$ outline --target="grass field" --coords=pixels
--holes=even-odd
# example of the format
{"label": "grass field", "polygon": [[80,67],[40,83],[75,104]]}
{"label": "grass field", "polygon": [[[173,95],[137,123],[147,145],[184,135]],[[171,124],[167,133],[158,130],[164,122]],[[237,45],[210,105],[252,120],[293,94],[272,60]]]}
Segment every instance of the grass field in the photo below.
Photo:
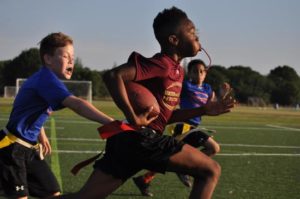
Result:
{"label": "grass field", "polygon": [[[216,117],[203,117],[203,127],[218,130],[214,137],[221,145],[221,152],[214,159],[218,161],[222,167],[222,175],[214,195],[213,199],[300,199],[300,111],[293,109],[283,109],[275,110],[271,108],[264,109],[244,107],[240,106],[234,109],[231,113]],[[98,124],[86,120],[67,110],[54,113],[45,126],[53,148],[53,154],[47,160],[54,171],[65,193],[76,191],[82,186],[92,170],[92,166],[85,167],[76,177],[71,175],[70,170],[77,162],[90,157],[103,150],[105,146],[105,142],[99,139],[96,130]],[[177,199],[187,198],[190,190],[180,183],[175,174],[168,173],[164,175],[158,175],[153,182],[151,189],[155,195],[154,198],[164,199],[168,198]],[[143,198],[130,179],[125,184],[112,194],[108,199],[127,198]],[[99,101],[94,103],[100,109],[116,118],[121,119],[122,115],[112,102],[103,102]],[[0,126],[5,125],[11,108],[11,101],[0,98]]]}

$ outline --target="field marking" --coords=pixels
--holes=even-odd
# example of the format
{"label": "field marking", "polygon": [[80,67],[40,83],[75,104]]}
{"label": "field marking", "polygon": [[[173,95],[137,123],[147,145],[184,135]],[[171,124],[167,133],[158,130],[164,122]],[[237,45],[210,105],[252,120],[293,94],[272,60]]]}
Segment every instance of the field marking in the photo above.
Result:
{"label": "field marking", "polygon": [[257,145],[241,144],[222,144],[222,143],[219,145],[224,146],[243,147],[247,147],[262,148],[280,148],[295,149],[300,149],[300,146],[288,146],[272,145]]}
{"label": "field marking", "polygon": [[86,151],[70,150],[54,150],[51,152],[60,153],[75,154],[96,154],[104,152],[102,151],[92,151],[88,150]]}
{"label": "field marking", "polygon": [[217,154],[217,156],[276,156],[283,157],[281,156],[292,157],[300,157],[300,154],[295,154],[279,153],[236,153],[238,154],[230,153],[219,153],[221,154]]}
{"label": "field marking", "polygon": [[[284,130],[295,131],[300,131],[300,129],[299,128],[285,127],[277,125],[268,124],[264,126],[266,127],[256,127],[238,126],[210,126],[212,125],[204,126],[206,125],[202,126],[209,129],[233,129],[250,130],[267,130],[280,131]],[[65,120],[61,119],[56,123],[60,123],[79,124],[98,124],[97,122],[80,120]],[[7,121],[7,118],[0,118],[0,120]],[[65,128],[63,127],[56,127],[59,128]]]}
{"label": "field marking", "polygon": [[300,129],[294,128],[284,127],[286,128],[279,128],[274,126],[276,125],[269,125],[269,124],[265,126],[267,127],[248,127],[246,126],[242,127],[238,126],[240,127],[234,126],[202,126],[209,129],[230,129],[247,130],[253,130],[268,131],[272,130],[273,131],[280,131],[284,130],[293,131],[300,131]]}
{"label": "field marking", "polygon": [[277,125],[267,124],[266,126],[274,128],[287,130],[296,131],[300,131],[300,129],[298,128],[286,127]]}
{"label": "field marking", "polygon": [[[66,128],[62,127],[57,127],[56,125],[55,129],[64,130]],[[50,129],[52,127],[46,126],[43,127],[46,129]]]}
{"label": "field marking", "polygon": [[[51,167],[61,187],[61,190],[63,190],[63,187],[61,173],[60,166],[59,157],[57,153],[53,153],[51,156]],[[58,147],[57,146],[57,142],[55,138],[56,138],[56,134],[55,121],[53,117],[51,117],[50,120],[50,127],[51,136],[50,134],[51,140],[51,144],[53,151],[57,151]]]}
{"label": "field marking", "polygon": [[[275,156],[283,157],[281,156],[292,157],[300,157],[300,154],[296,154],[278,153],[235,153],[237,154],[231,153],[219,153],[221,154],[217,154],[217,156],[274,156],[277,157]],[[76,154],[97,154],[103,152],[101,151],[86,151],[68,150],[53,150],[53,152],[58,153]]]}
{"label": "field marking", "polygon": [[80,142],[82,141],[95,142],[105,142],[107,141],[97,138],[51,138],[51,139],[63,141],[73,141],[78,142],[76,141]]}
{"label": "field marking", "polygon": [[[259,145],[241,144],[224,144],[220,143],[221,146],[238,147],[245,147],[262,148],[277,148],[296,149],[300,149],[300,146],[291,146],[273,145]],[[106,140],[103,140],[98,138],[92,139],[94,138],[49,138],[52,139],[62,141],[69,141],[80,142],[84,141],[91,142],[106,142]]]}
{"label": "field marking", "polygon": [[73,123],[78,124],[97,124],[101,125],[99,123],[91,121],[77,120],[59,120],[58,123],[64,123],[75,124]]}

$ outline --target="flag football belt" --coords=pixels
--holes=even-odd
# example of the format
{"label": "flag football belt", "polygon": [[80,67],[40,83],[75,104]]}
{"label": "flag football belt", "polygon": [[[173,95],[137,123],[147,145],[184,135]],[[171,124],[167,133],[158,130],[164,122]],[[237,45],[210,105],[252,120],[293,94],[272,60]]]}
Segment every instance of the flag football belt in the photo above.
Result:
{"label": "flag football belt", "polygon": [[193,125],[191,125],[187,123],[172,123],[174,124],[170,124],[166,126],[165,131],[168,135],[174,135],[174,132],[177,125],[181,125],[180,134],[183,134],[191,130],[192,129],[197,128]]}
{"label": "flag football belt", "polygon": [[41,145],[38,143],[34,145],[31,144],[17,137],[11,133],[5,128],[1,130],[0,131],[0,136],[1,140],[0,141],[0,149],[8,146],[14,143],[17,143],[27,148],[36,150],[39,154],[40,159],[43,160],[44,158],[43,154],[42,145]]}
{"label": "flag football belt", "polygon": [[[202,127],[193,125],[186,123],[177,123],[169,125],[168,125],[166,129],[166,132],[171,135],[175,136],[177,140],[181,140],[185,138],[187,134],[189,134],[197,131],[201,131],[201,132],[206,134],[210,137],[213,137],[213,134],[216,133],[216,130],[207,129]],[[177,132],[175,134],[175,131],[179,131]]]}
{"label": "flag football belt", "polygon": [[184,122],[182,130],[182,134],[186,133],[186,132],[190,131],[190,130],[195,128],[195,126],[185,123]]}
{"label": "flag football belt", "polygon": [[[109,123],[101,126],[102,127],[97,128],[99,134],[102,139],[106,139],[122,132],[131,131],[136,131],[140,129],[140,128],[134,126],[129,124],[124,121],[120,121],[116,120],[114,121]],[[93,162],[101,156],[105,152],[100,152],[100,153],[88,159],[82,161],[78,163],[71,169],[71,173],[74,175],[76,175],[79,171],[81,169],[89,164]]]}
{"label": "flag football belt", "polygon": [[99,134],[102,139],[106,139],[112,136],[120,133],[126,131],[135,131],[139,130],[139,128],[129,124],[124,121],[115,120],[115,121],[109,123],[102,126],[98,128],[97,129]]}

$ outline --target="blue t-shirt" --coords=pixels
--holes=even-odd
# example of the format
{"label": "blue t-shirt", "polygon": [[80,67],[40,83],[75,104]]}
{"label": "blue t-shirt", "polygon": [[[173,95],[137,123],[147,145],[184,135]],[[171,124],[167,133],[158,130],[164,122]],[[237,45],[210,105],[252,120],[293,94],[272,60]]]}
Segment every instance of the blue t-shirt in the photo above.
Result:
{"label": "blue t-shirt", "polygon": [[54,111],[64,108],[62,101],[68,96],[72,95],[65,86],[51,70],[43,66],[41,69],[26,80],[21,87],[15,99],[10,117],[7,126],[8,131],[12,133],[16,136],[32,143],[36,142],[41,129],[43,125],[53,110]]}
{"label": "blue t-shirt", "polygon": [[[200,87],[197,85],[192,83],[191,81],[186,80],[183,82],[183,86],[180,99],[180,108],[183,109],[187,109],[200,107],[206,104],[208,100],[211,96],[212,94],[212,89],[210,85],[205,83],[203,83]],[[192,125],[199,125],[201,121],[201,117],[194,117],[196,118],[192,118],[187,121],[186,122]]]}

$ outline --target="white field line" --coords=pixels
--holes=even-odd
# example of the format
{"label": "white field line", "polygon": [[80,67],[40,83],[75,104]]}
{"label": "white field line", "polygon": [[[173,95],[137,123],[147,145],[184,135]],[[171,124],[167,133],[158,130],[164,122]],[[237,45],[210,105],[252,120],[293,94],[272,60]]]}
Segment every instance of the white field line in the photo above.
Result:
{"label": "white field line", "polygon": [[[72,123],[77,124],[97,124],[97,122],[90,121],[80,120],[60,120],[56,123],[69,123],[74,124]],[[100,124],[99,125],[100,127]]]}
{"label": "white field line", "polygon": [[[285,127],[279,126],[277,125],[267,124],[266,127],[256,127],[238,126],[240,127],[234,126],[202,126],[209,129],[233,129],[250,130],[269,130],[278,131],[285,130],[296,131],[300,131],[300,129],[299,128]],[[60,119],[55,122],[57,123],[63,123],[80,124],[97,124],[97,122],[80,120],[71,120],[73,121],[67,120],[62,120]],[[0,121],[7,121],[7,118],[0,118]],[[63,130],[63,127],[57,127],[57,129],[62,128]]]}
{"label": "white field line", "polygon": [[[57,123],[69,123],[74,124],[72,123],[79,124],[97,124],[97,122],[90,121],[80,120],[62,120],[58,118],[56,118],[57,120],[56,124]],[[0,121],[8,121],[8,118],[9,116],[5,117],[0,117]]]}
{"label": "white field line", "polygon": [[[64,130],[66,128],[62,127],[55,127],[55,129]],[[50,129],[52,127],[46,126],[43,127],[46,129]]]}
{"label": "white field line", "polygon": [[[262,148],[273,148],[290,149],[300,149],[300,146],[289,146],[271,145],[263,145],[245,144],[224,144],[220,143],[221,146],[234,147],[245,147]],[[52,139],[64,141],[69,141],[80,142],[84,141],[91,142],[106,142],[106,141],[99,138],[80,138],[49,138],[50,140]]]}
{"label": "white field line", "polygon": [[276,156],[283,157],[281,156],[290,157],[300,157],[300,154],[294,154],[278,153],[236,153],[238,154],[230,153],[232,154],[228,153],[219,153],[221,154],[217,154],[217,156]]}
{"label": "white field line", "polygon": [[[91,142],[106,142],[106,141],[99,138],[93,138],[95,139],[89,138],[52,138],[53,139],[63,141],[69,141],[80,142],[84,141]],[[51,140],[51,138],[49,139]]]}
{"label": "white field line", "polygon": [[90,150],[85,151],[71,150],[53,150],[52,152],[56,153],[60,153],[75,154],[97,154],[103,152],[101,151],[88,151]]}
{"label": "white field line", "polygon": [[266,125],[266,127],[246,127],[248,126],[243,127],[239,126],[240,127],[232,126],[202,126],[208,129],[229,129],[246,130],[255,130],[264,131],[268,131],[272,130],[272,132],[277,131],[287,130],[290,131],[300,131],[300,129],[295,128],[283,127],[279,128],[279,126],[271,125]]}
{"label": "white field line", "polygon": [[[300,157],[300,154],[295,154],[277,153],[238,153],[236,154],[232,153],[220,153],[222,154],[217,154],[217,156],[274,156],[277,157],[275,156],[283,157],[281,156],[292,157]],[[103,152],[101,151],[84,151],[66,150],[53,150],[54,153],[59,153],[76,154],[97,154]]]}
{"label": "white field line", "polygon": [[269,124],[267,125],[266,126],[274,128],[287,130],[294,131],[300,131],[300,129],[299,128],[295,128],[287,127],[276,125]]}
{"label": "white field line", "polygon": [[[296,149],[300,149],[300,146],[289,146],[271,145],[258,145],[240,144],[221,144],[223,143],[219,144],[222,146],[233,147],[245,147],[262,148],[277,148]],[[101,139],[95,138],[96,139],[80,138],[54,138],[57,140],[66,141],[83,142],[81,141],[94,142],[106,142],[106,141]],[[52,139],[50,138],[49,138],[50,140]]]}
{"label": "white field line", "polygon": [[246,147],[261,148],[275,148],[290,149],[300,149],[300,146],[286,146],[270,145],[257,145],[241,144],[220,144],[221,146],[236,147]]}

